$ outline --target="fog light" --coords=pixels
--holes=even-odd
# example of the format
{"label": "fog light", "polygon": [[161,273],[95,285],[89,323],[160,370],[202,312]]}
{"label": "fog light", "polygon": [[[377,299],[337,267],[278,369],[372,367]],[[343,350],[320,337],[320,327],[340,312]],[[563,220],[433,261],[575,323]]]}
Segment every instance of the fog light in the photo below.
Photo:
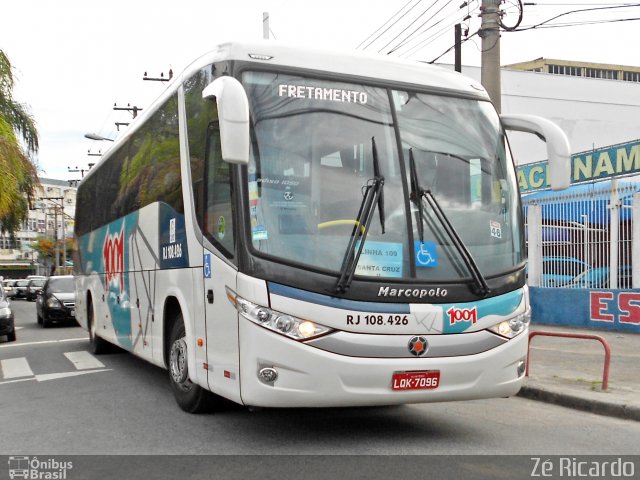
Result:
{"label": "fog light", "polygon": [[524,360],[520,360],[517,364],[517,376],[520,377],[525,373],[526,367],[526,361]]}
{"label": "fog light", "polygon": [[512,331],[515,333],[519,332],[524,327],[524,323],[522,321],[519,317],[515,317],[517,318],[512,319],[509,321],[509,325]]}
{"label": "fog light", "polygon": [[259,372],[258,376],[261,381],[268,384],[273,384],[277,380],[278,376],[277,369],[270,367],[265,367],[267,368],[262,368]]}

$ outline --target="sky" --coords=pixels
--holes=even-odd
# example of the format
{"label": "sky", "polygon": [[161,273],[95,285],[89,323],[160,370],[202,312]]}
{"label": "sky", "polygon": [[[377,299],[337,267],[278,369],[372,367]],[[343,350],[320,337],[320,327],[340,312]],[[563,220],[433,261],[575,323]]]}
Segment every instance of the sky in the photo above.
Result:
{"label": "sky", "polygon": [[[85,169],[99,157],[86,155],[106,150],[110,143],[85,139],[86,132],[113,138],[119,134],[114,122],[130,123],[132,116],[128,111],[114,111],[112,106],[145,108],[167,87],[166,83],[141,80],[146,71],[150,77],[167,76],[170,67],[177,75],[193,61],[220,43],[232,40],[260,40],[263,36],[263,12],[269,12],[270,37],[276,41],[336,49],[360,49],[422,61],[454,62],[453,52],[440,56],[454,44],[454,23],[463,23],[471,38],[462,45],[462,61],[464,65],[481,66],[481,42],[476,33],[480,25],[479,1],[453,0],[325,0],[318,2],[295,0],[236,0],[232,2],[193,0],[112,0],[99,2],[92,0],[4,0],[2,7],[3,22],[0,31],[0,46],[12,63],[17,82],[14,91],[14,99],[27,105],[35,119],[40,137],[40,149],[36,159],[41,177],[65,180],[80,178],[80,173],[68,170]],[[617,8],[622,2],[595,0],[541,0],[525,6],[520,29],[539,24],[565,12],[581,9],[599,9],[564,15],[545,24],[574,23],[570,26],[503,32],[501,38],[501,63],[505,65],[541,57],[640,66],[640,50],[636,47],[640,21],[595,22],[640,18],[640,2],[631,7]],[[518,0],[506,0],[502,6],[505,26],[514,26],[518,19]]]}

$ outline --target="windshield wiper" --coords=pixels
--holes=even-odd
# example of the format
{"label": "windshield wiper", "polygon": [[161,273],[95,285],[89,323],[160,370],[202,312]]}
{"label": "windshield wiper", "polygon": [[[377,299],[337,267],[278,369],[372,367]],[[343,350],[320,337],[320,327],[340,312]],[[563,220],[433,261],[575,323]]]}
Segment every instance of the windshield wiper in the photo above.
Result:
{"label": "windshield wiper", "polygon": [[485,296],[489,294],[490,290],[486,281],[469,250],[450,221],[431,190],[425,190],[420,187],[417,172],[413,149],[409,149],[410,167],[410,184],[411,188],[410,199],[415,202],[418,209],[419,220],[418,225],[418,231],[421,243],[424,243],[424,224],[425,220],[424,201],[430,206],[436,217],[446,233],[448,235],[474,280],[476,287],[476,292],[480,295]]}
{"label": "windshield wiper", "polygon": [[345,252],[341,268],[341,274],[336,285],[336,292],[343,295],[349,288],[354,276],[356,268],[364,246],[376,205],[378,206],[382,234],[385,233],[384,199],[383,194],[384,178],[381,174],[375,139],[375,137],[372,137],[372,150],[374,178],[369,180],[364,187],[365,191],[354,226],[349,243]]}

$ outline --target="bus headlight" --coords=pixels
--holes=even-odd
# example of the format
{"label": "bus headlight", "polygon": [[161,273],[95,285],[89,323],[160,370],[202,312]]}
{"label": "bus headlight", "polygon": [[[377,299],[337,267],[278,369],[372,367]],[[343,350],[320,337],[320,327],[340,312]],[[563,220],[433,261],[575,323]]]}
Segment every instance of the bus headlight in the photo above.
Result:
{"label": "bus headlight", "polygon": [[[296,317],[261,306],[252,303],[239,296],[234,296],[236,310],[245,318],[263,327],[296,340],[305,340],[329,333],[333,330],[332,329],[307,320],[300,319]],[[231,300],[232,295],[228,295]]]}
{"label": "bus headlight", "polygon": [[527,309],[524,313],[519,314],[507,320],[503,321],[487,329],[506,338],[512,338],[526,330],[530,322],[531,316],[531,310]]}

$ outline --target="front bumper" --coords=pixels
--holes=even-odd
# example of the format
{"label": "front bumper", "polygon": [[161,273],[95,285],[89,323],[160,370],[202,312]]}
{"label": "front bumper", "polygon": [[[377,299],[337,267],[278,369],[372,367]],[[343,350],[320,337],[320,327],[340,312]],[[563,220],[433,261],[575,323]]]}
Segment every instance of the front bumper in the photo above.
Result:
{"label": "front bumper", "polygon": [[5,335],[13,333],[15,329],[14,320],[14,318],[15,317],[12,316],[8,317],[0,318],[0,335]]}
{"label": "front bumper", "polygon": [[75,312],[75,304],[74,306],[59,308],[55,308],[43,307],[43,314],[46,319],[53,322],[74,320],[76,319]]}
{"label": "front bumper", "polygon": [[[385,405],[463,400],[511,396],[517,393],[523,381],[522,362],[526,361],[528,333],[524,332],[513,339],[487,351],[471,355],[431,358],[360,358],[328,352],[281,336],[241,318],[240,323],[240,377],[241,397],[244,404],[253,406],[274,407],[335,407]],[[391,385],[393,372],[411,371],[440,370],[440,384],[436,390],[393,391]],[[279,378],[272,384],[263,383],[258,377],[258,372],[265,367],[276,368]]]}

